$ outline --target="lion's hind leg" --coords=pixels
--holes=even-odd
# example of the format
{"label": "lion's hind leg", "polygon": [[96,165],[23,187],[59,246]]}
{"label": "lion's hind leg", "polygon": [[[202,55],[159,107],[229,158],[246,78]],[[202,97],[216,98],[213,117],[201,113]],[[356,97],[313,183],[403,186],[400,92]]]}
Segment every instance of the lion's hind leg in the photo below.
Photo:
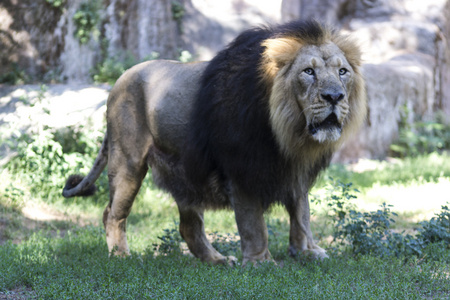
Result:
{"label": "lion's hind leg", "polygon": [[108,168],[108,172],[110,191],[110,201],[103,214],[103,222],[105,227],[107,244],[110,254],[121,256],[126,256],[130,254],[126,234],[126,220],[131,210],[132,205],[139,190],[143,179],[147,172],[148,168],[144,159],[133,163],[133,160],[118,153],[118,151],[110,155],[110,164]]}
{"label": "lion's hind leg", "polygon": [[320,247],[314,242],[312,232],[310,228],[310,213],[307,193],[298,200],[285,205],[290,217],[290,221],[289,254],[292,256],[296,256],[298,252],[315,258],[329,258],[325,250]]}
{"label": "lion's hind leg", "polygon": [[203,210],[198,208],[185,207],[180,205],[178,205],[180,216],[180,234],[186,242],[192,254],[203,261],[215,264],[234,265],[237,260],[235,257],[231,256],[226,257],[219,253],[210,243],[205,235],[203,217]]}

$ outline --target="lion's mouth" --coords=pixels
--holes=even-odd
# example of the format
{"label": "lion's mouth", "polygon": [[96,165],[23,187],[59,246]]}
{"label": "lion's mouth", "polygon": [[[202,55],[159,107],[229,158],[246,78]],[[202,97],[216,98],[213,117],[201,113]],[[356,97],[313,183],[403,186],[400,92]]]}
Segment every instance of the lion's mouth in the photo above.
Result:
{"label": "lion's mouth", "polygon": [[326,119],[319,123],[314,123],[310,124],[308,128],[312,136],[313,135],[315,134],[320,130],[339,129],[337,130],[341,131],[341,126],[335,113],[331,113]]}

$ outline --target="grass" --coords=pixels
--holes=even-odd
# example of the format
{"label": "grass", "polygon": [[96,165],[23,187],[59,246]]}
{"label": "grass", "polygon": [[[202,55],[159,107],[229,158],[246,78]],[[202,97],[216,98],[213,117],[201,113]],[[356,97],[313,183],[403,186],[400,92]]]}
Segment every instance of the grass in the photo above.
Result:
{"label": "grass", "polygon": [[432,263],[423,263],[419,261],[406,262],[401,259],[392,258],[383,260],[368,256],[357,257],[339,256],[320,262],[297,260],[285,257],[277,266],[270,263],[261,264],[258,268],[236,268],[212,266],[204,264],[193,258],[178,253],[155,257],[149,253],[133,253],[132,257],[124,259],[107,257],[103,230],[96,227],[71,229],[64,237],[50,238],[41,232],[34,235],[28,240],[18,245],[7,244],[2,247],[0,253],[0,289],[4,293],[19,286],[24,286],[32,288],[29,295],[41,299],[103,299],[107,298],[118,299],[277,299],[422,299],[426,297],[448,296],[450,292],[448,282],[450,256],[444,255]]}
{"label": "grass", "polygon": [[[180,236],[177,232],[178,213],[173,198],[155,187],[149,173],[132,209],[127,228],[132,256],[124,259],[108,258],[104,231],[101,225],[102,212],[108,201],[106,175],[101,176],[99,193],[95,197],[65,199],[60,195],[65,175],[74,168],[83,172],[92,162],[98,145],[92,141],[98,137],[96,132],[92,140],[80,135],[75,139],[83,142],[83,149],[69,145],[62,135],[47,132],[47,139],[26,137],[19,144],[19,155],[7,166],[0,169],[0,298],[73,299],[230,299],[271,299],[414,299],[435,298],[448,299],[450,295],[450,246],[445,242],[429,244],[417,256],[395,256],[355,255],[330,243],[336,227],[337,212],[353,209],[370,212],[384,202],[395,205],[392,210],[399,213],[389,231],[415,233],[419,221],[428,220],[449,200],[450,180],[450,155],[435,153],[388,162],[366,161],[364,166],[333,165],[321,176],[312,192],[312,228],[320,245],[329,249],[330,259],[319,262],[302,257],[290,258],[287,253],[289,228],[287,212],[277,205],[265,216],[268,226],[270,251],[277,264],[265,263],[256,268],[210,266],[187,254],[184,242],[179,249]],[[241,260],[239,239],[233,213],[229,211],[210,211],[205,214],[205,229],[216,248],[224,254],[237,256]],[[354,183],[348,186],[349,200],[338,204],[343,199],[342,192],[334,203],[330,201],[342,185],[337,180]],[[73,149],[83,154],[74,154]]]}

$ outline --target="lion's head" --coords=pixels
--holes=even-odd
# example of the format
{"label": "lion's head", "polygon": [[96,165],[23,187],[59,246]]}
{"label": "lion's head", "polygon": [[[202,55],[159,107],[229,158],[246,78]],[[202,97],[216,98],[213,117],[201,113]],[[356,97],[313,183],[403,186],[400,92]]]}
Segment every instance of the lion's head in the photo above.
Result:
{"label": "lion's head", "polygon": [[336,33],[313,22],[314,30],[307,30],[291,35],[282,35],[276,38],[266,39],[262,44],[265,48],[263,61],[260,67],[263,75],[263,80],[272,84],[272,88],[269,103],[271,124],[280,146],[287,155],[298,153],[298,149],[310,139],[320,144],[322,148],[326,145],[334,146],[340,144],[346,136],[360,125],[364,119],[366,108],[364,82],[359,69],[361,64],[359,48],[351,38]]}

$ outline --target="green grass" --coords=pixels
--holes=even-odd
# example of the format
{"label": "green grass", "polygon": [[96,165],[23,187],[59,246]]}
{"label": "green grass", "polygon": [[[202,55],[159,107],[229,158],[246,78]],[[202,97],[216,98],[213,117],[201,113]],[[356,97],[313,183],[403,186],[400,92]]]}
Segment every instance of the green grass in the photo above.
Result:
{"label": "green grass", "polygon": [[[108,201],[106,173],[100,179],[100,192],[94,197],[65,199],[60,195],[65,176],[75,168],[84,173],[96,154],[96,144],[83,136],[76,137],[86,145],[74,155],[63,136],[54,133],[47,136],[52,140],[24,138],[19,144],[24,149],[12,163],[0,171],[0,298],[21,296],[40,299],[254,299],[397,299],[450,298],[450,249],[448,243],[429,244],[419,255],[397,258],[393,256],[354,255],[329,243],[335,227],[337,204],[329,201],[339,185],[328,178],[354,183],[348,190],[357,197],[345,202],[344,210],[348,211],[351,207],[363,211],[375,210],[383,201],[394,205],[392,210],[400,213],[392,227],[396,231],[406,230],[412,234],[419,221],[430,219],[449,198],[450,182],[450,155],[436,153],[390,162],[368,161],[369,169],[356,171],[353,166],[334,165],[320,178],[311,193],[315,200],[312,204],[312,228],[321,246],[329,249],[330,259],[321,262],[311,261],[304,257],[290,258],[287,253],[289,228],[288,215],[282,207],[276,205],[265,216],[269,232],[269,248],[277,264],[265,263],[256,268],[210,266],[186,254],[186,245],[181,242],[181,251],[176,249],[180,238],[177,232],[178,212],[172,197],[156,188],[149,173],[133,206],[127,228],[132,257],[123,259],[108,257],[104,231],[101,225],[102,212]],[[224,254],[241,257],[234,215],[231,211],[210,211],[205,214],[205,229],[215,247]],[[59,219],[37,219],[39,211],[62,217]]]}
{"label": "green grass", "polygon": [[231,299],[416,299],[446,297],[450,296],[450,287],[448,283],[450,256],[441,249],[429,249],[437,256],[433,262],[414,261],[406,262],[401,259],[391,258],[382,260],[374,257],[364,256],[355,258],[343,255],[319,262],[292,259],[285,256],[277,265],[270,263],[261,264],[258,268],[224,267],[207,265],[191,257],[177,253],[154,257],[151,251],[140,253],[133,253],[132,257],[124,259],[107,257],[103,230],[96,227],[73,228],[63,238],[48,237],[43,233],[38,233],[19,245],[6,244],[0,248],[0,291],[7,293],[21,285],[31,288],[30,295],[40,299],[212,299],[220,298]]}
{"label": "green grass", "polygon": [[338,164],[332,165],[326,173],[327,175],[338,178],[344,182],[351,182],[360,189],[372,188],[376,184],[386,186],[416,184],[420,184],[426,182],[436,182],[441,178],[450,178],[450,160],[446,154],[430,153],[432,154],[424,155],[417,157],[408,157],[401,160],[397,159],[392,162],[382,161],[367,161],[370,165],[371,169],[363,172],[353,172],[346,166]]}

